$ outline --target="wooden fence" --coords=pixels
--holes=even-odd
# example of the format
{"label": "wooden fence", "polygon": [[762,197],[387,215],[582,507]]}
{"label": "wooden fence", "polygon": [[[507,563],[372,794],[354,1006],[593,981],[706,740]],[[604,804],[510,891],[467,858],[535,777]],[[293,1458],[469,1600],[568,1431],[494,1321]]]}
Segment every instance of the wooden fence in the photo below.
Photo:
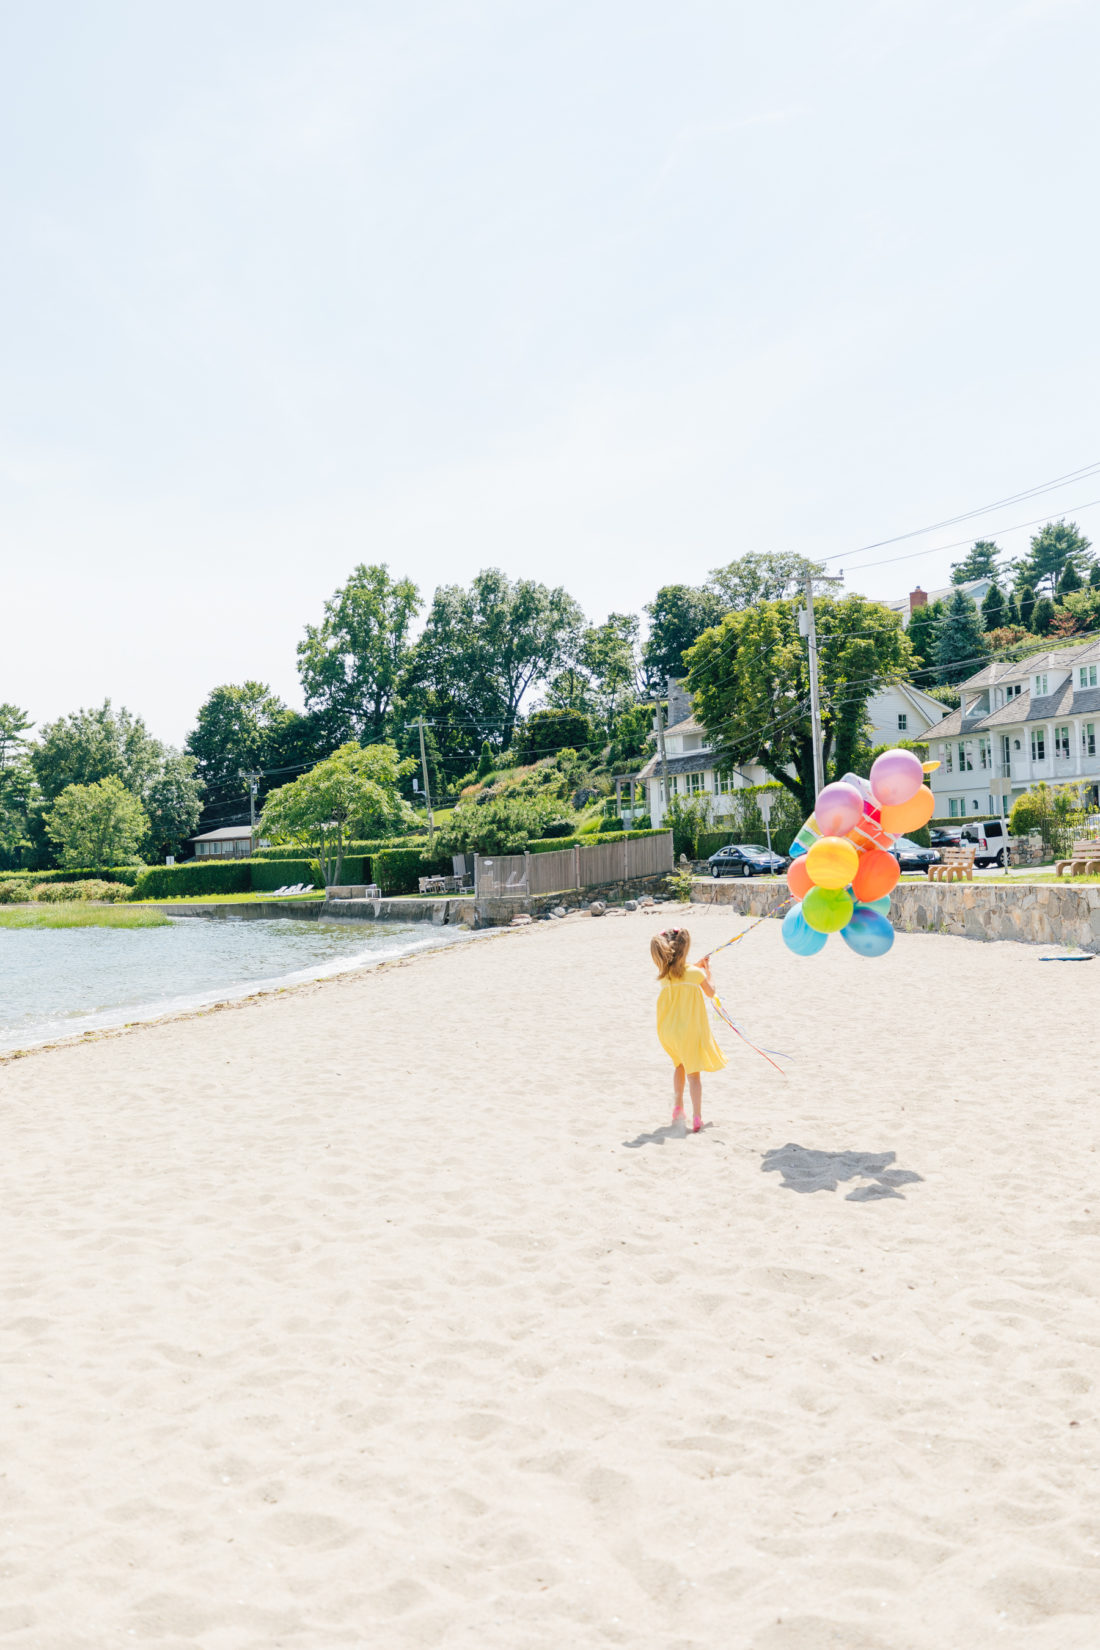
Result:
{"label": "wooden fence", "polygon": [[535,854],[475,856],[475,894],[480,898],[510,896],[531,897],[583,889],[607,883],[657,875],[673,870],[672,832],[664,833],[583,847],[574,847]]}

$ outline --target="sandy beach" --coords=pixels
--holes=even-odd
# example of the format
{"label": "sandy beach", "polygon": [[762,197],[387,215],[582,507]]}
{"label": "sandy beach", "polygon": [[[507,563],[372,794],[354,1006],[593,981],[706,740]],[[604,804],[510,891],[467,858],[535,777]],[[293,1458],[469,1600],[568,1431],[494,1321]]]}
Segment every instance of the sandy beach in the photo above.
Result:
{"label": "sandy beach", "polygon": [[[311,1650],[459,1646],[467,1650],[953,1650],[1084,1650],[1100,1640],[1100,1208],[1097,1040],[1100,964],[1041,963],[1046,948],[901,934],[889,958],[865,963],[835,941],[815,960],[791,958],[770,921],[714,963],[723,998],[759,1041],[792,1055],[786,1079],[724,1031],[729,1068],[704,1082],[705,1132],[694,1139],[668,1129],[670,1068],[655,1039],[648,937],[663,921],[647,912],[537,926],[230,1009],[0,1065],[0,1642],[17,1650],[143,1645],[165,1650]],[[684,916],[705,949],[744,924],[721,908]]]}

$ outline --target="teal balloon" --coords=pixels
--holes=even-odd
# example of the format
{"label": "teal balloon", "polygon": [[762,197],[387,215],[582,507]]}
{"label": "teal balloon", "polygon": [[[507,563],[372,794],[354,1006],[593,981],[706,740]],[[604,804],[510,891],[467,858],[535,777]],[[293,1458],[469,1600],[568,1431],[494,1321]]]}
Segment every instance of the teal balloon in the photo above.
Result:
{"label": "teal balloon", "polygon": [[796,839],[791,842],[788,852],[792,859],[807,852],[806,847]]}
{"label": "teal balloon", "polygon": [[869,906],[860,906],[855,911],[850,921],[841,931],[841,937],[852,950],[861,956],[871,958],[882,956],[889,951],[894,942],[894,929],[887,917]]}
{"label": "teal balloon", "polygon": [[827,942],[828,936],[811,928],[802,916],[801,902],[792,907],[784,917],[781,927],[782,938],[788,949],[798,956],[811,956],[820,951]]}
{"label": "teal balloon", "polygon": [[887,894],[871,902],[860,903],[858,909],[868,909],[877,912],[885,917],[889,913],[891,906],[891,896]]}

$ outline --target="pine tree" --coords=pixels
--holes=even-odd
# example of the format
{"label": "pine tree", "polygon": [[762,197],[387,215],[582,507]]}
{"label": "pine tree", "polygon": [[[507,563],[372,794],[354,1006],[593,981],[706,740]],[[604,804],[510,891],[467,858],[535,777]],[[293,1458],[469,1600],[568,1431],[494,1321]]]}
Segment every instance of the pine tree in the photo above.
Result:
{"label": "pine tree", "polygon": [[1089,578],[1089,587],[1093,589],[1100,589],[1100,563],[1096,563],[1092,567]]}
{"label": "pine tree", "polygon": [[960,682],[974,674],[988,653],[988,646],[982,628],[981,618],[975,603],[958,587],[949,604],[940,628],[935,661],[938,668],[938,679],[945,683]]}
{"label": "pine tree", "polygon": [[1049,634],[1055,617],[1055,607],[1053,601],[1048,597],[1043,597],[1035,602],[1030,628],[1035,634],[1042,635]]}
{"label": "pine tree", "polygon": [[984,629],[990,631],[1011,622],[1007,616],[1005,599],[998,585],[994,583],[986,594],[981,607]]}
{"label": "pine tree", "polygon": [[1004,624],[1017,626],[1022,624],[1019,602],[1014,592],[1009,592],[1005,599],[1004,607],[1005,617]]}
{"label": "pine tree", "polygon": [[980,578],[989,578],[995,582],[1000,575],[997,560],[1001,553],[995,542],[979,540],[975,542],[965,558],[951,567],[952,581],[956,586]]}
{"label": "pine tree", "polygon": [[1082,588],[1084,582],[1080,576],[1076,567],[1072,562],[1068,562],[1062,575],[1058,582],[1057,591],[1058,596],[1063,596],[1068,593]]}
{"label": "pine tree", "polygon": [[935,661],[939,622],[944,614],[941,601],[912,609],[907,635],[915,653],[923,665],[931,665]]}
{"label": "pine tree", "polygon": [[1034,588],[1029,584],[1025,584],[1019,589],[1018,598],[1019,622],[1029,629],[1033,628],[1032,622],[1036,601]]}
{"label": "pine tree", "polygon": [[493,770],[494,764],[494,755],[488,740],[484,740],[482,745],[477,768],[477,779],[482,782]]}

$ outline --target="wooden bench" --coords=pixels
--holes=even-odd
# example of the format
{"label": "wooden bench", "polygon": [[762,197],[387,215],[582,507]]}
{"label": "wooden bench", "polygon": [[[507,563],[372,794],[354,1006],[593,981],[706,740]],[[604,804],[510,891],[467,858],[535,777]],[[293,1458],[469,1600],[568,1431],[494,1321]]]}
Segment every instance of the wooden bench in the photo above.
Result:
{"label": "wooden bench", "polygon": [[1074,842],[1071,857],[1057,862],[1055,866],[1055,874],[1060,877],[1064,874],[1095,873],[1100,872],[1100,841],[1083,839]]}
{"label": "wooden bench", "polygon": [[976,846],[947,847],[943,853],[942,863],[928,866],[927,877],[929,881],[938,881],[973,880],[974,863],[976,852]]}

